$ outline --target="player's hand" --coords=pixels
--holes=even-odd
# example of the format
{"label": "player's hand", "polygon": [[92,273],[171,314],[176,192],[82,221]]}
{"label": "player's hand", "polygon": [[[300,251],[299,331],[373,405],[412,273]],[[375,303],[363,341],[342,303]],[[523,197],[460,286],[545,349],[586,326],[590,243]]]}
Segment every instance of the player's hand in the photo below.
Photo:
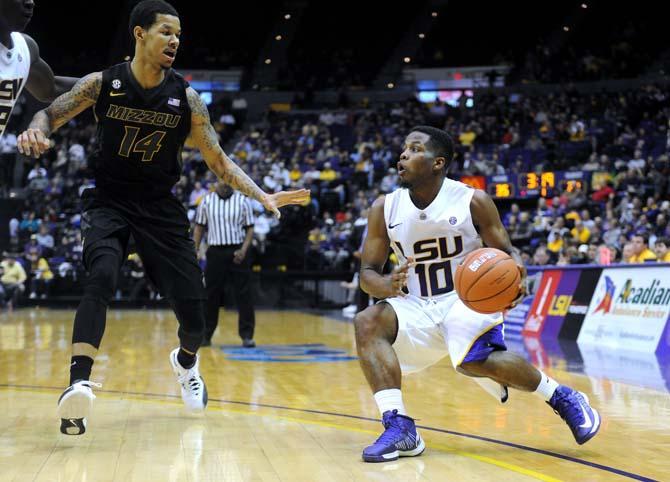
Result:
{"label": "player's hand", "polygon": [[299,189],[301,190],[287,191],[282,191],[272,194],[267,195],[262,202],[265,208],[270,211],[279,219],[281,215],[278,208],[288,205],[303,204],[310,200],[310,191],[306,189]]}
{"label": "player's hand", "polygon": [[239,249],[234,251],[233,256],[233,261],[235,264],[239,264],[245,259],[246,255],[246,250],[242,249]]}
{"label": "player's hand", "polygon": [[394,269],[390,276],[391,289],[391,293],[390,297],[395,296],[405,296],[405,292],[402,289],[406,287],[409,277],[409,269],[414,267],[416,263],[413,257],[408,257],[406,262]]}
{"label": "player's hand", "polygon": [[50,141],[40,129],[29,128],[18,136],[17,141],[17,148],[20,153],[27,156],[38,158],[51,147]]}
{"label": "player's hand", "polygon": [[518,305],[528,294],[527,283],[527,271],[524,265],[517,265],[520,272],[521,278],[519,286],[519,295],[510,305],[507,309],[511,309]]}

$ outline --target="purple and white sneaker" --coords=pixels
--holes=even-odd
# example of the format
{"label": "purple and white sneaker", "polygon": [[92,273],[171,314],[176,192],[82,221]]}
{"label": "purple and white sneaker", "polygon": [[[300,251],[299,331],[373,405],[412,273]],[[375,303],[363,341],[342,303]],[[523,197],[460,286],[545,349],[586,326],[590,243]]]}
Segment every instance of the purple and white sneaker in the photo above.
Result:
{"label": "purple and white sneaker", "polygon": [[361,456],[365,462],[384,462],[396,460],[400,457],[413,456],[419,456],[425,449],[425,443],[418,433],[413,419],[404,415],[398,414],[397,410],[384,412],[382,422],[386,430],[382,434],[375,443],[365,448]]}
{"label": "purple and white sneaker", "polygon": [[585,443],[596,435],[599,430],[601,423],[601,419],[599,413],[590,406],[588,397],[584,394],[569,387],[560,385],[555,391],[548,403],[561,418],[565,421],[570,428],[577,443],[581,445]]}

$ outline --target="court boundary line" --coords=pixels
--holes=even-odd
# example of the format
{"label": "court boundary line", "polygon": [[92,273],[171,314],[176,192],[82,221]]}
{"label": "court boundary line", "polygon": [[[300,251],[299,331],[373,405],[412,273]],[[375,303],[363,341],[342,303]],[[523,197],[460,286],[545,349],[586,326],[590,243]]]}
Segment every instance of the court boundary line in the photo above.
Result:
{"label": "court boundary line", "polygon": [[[419,429],[440,433],[501,445],[559,459],[612,473],[624,477],[645,482],[660,482],[654,479],[613,467],[546,450],[488,437],[423,425],[416,425]],[[311,409],[306,409],[269,404],[220,399],[210,397],[207,401],[225,404],[236,405],[258,408],[265,408],[345,418],[379,423],[379,419],[355,415]],[[124,391],[120,390],[96,390],[101,393],[142,396],[166,399],[181,399],[179,395]],[[63,387],[9,384],[0,384],[0,388],[13,389],[53,390],[61,391]]]}

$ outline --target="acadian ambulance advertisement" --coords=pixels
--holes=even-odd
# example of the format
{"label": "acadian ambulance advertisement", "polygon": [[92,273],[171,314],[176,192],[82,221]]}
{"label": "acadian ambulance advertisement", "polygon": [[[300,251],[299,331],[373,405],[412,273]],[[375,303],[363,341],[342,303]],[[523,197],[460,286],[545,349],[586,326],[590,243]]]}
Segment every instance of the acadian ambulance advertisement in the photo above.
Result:
{"label": "acadian ambulance advertisement", "polygon": [[581,344],[596,344],[635,350],[655,351],[665,328],[670,310],[670,271],[669,267],[631,268],[618,269],[603,269],[589,306],[577,341]]}

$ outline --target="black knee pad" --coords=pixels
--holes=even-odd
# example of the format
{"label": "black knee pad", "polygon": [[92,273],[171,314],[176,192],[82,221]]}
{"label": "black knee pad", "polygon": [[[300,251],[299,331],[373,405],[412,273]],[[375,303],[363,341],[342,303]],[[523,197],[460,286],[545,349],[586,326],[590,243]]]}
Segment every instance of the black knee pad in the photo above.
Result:
{"label": "black knee pad", "polygon": [[179,322],[178,336],[182,347],[191,352],[197,351],[203,339],[205,324],[205,317],[204,300],[198,299],[172,299],[170,303]]}
{"label": "black knee pad", "polygon": [[89,273],[85,283],[84,292],[84,298],[94,300],[103,304],[107,305],[114,294],[116,287],[121,261],[122,253],[114,247],[110,246],[98,246],[88,256],[87,264]]}

